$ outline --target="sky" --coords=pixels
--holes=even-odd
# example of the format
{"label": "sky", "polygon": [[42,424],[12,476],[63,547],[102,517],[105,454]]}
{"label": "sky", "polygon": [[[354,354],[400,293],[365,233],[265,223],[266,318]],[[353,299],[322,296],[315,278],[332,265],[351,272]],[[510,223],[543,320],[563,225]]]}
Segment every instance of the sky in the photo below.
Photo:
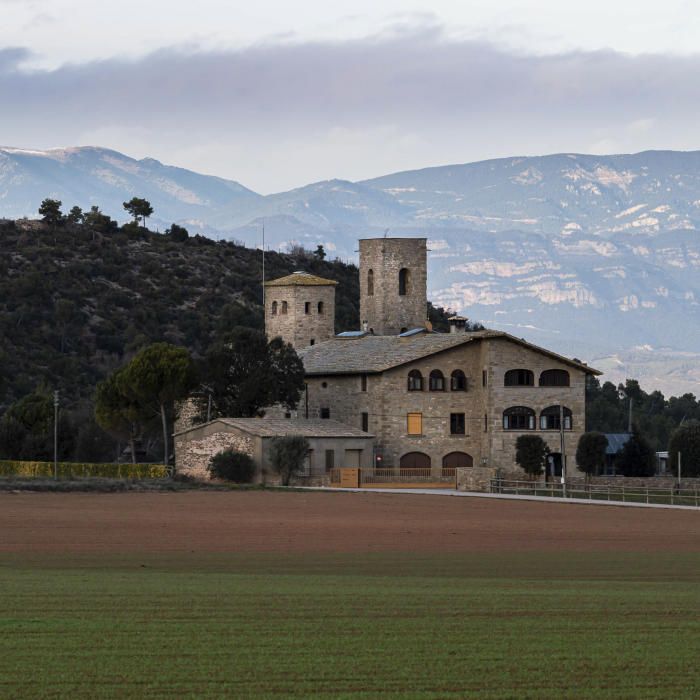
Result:
{"label": "sky", "polygon": [[690,0],[589,0],[585,3],[560,0],[490,0],[417,2],[413,0],[287,1],[175,0],[0,0],[0,145],[29,148],[97,145],[231,179],[264,194],[331,178],[358,180],[401,170],[511,156],[566,152],[612,153],[668,148],[690,150],[699,149],[700,15]]}

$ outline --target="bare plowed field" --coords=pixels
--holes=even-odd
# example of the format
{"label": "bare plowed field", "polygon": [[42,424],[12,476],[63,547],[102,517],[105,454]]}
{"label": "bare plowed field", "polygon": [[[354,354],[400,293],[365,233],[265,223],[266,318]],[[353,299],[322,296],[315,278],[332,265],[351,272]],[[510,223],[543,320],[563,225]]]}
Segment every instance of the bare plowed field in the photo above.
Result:
{"label": "bare plowed field", "polygon": [[424,552],[553,551],[700,552],[700,512],[543,503],[412,495],[303,492],[235,492],[155,494],[9,494],[0,496],[0,553],[65,552],[286,552],[293,553]]}

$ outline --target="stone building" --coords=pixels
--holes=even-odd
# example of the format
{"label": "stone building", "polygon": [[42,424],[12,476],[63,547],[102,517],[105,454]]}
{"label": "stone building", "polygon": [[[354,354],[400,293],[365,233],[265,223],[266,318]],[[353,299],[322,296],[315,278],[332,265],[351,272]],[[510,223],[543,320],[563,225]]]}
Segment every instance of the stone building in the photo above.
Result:
{"label": "stone building", "polygon": [[425,327],[427,319],[427,240],[423,238],[381,238],[377,239],[363,239],[359,241],[360,267],[360,314],[362,329],[377,335],[395,335],[413,328]]}
{"label": "stone building", "polygon": [[336,281],[326,279],[299,271],[285,277],[265,283],[265,320],[266,332],[270,338],[278,336],[298,349],[328,340],[335,336],[335,291]]}
{"label": "stone building", "polygon": [[300,435],[307,438],[310,448],[305,473],[308,477],[323,476],[335,466],[371,467],[373,457],[373,435],[333,420],[308,420],[257,418],[219,418],[204,424],[195,425],[174,434],[176,471],[197,478],[208,479],[207,467],[212,456],[229,449],[248,454],[255,462],[257,469],[255,481],[275,481],[269,458],[270,448],[273,438],[284,435]]}
{"label": "stone building", "polygon": [[[515,442],[521,434],[541,435],[551,450],[549,474],[561,474],[564,461],[568,477],[575,474],[575,448],[585,428],[585,384],[587,375],[601,373],[583,364],[500,331],[468,331],[466,317],[452,316],[449,333],[433,333],[427,322],[427,239],[380,238],[360,240],[360,309],[362,329],[335,334],[335,282],[300,272],[266,283],[265,321],[268,338],[280,336],[296,348],[306,368],[306,390],[294,418],[281,418],[272,408],[265,419],[223,419],[176,434],[176,463],[201,474],[213,453],[234,444],[253,451],[262,471],[265,467],[264,440],[279,434],[300,433],[314,438],[309,469],[321,472],[333,467],[428,467],[435,473],[457,467],[495,467],[512,476],[523,476],[515,462]],[[363,441],[363,448],[349,447],[348,441]]]}
{"label": "stone building", "polygon": [[[331,418],[376,435],[375,453],[382,466],[429,467],[438,472],[443,467],[489,466],[515,472],[515,441],[520,434],[540,434],[552,450],[552,473],[561,474],[561,454],[566,454],[569,473],[573,467],[576,445],[585,428],[585,377],[596,370],[501,332],[485,331],[456,334],[416,333],[400,336],[373,336],[368,333],[340,337],[301,351],[307,375],[306,411],[310,418]],[[560,430],[562,414],[564,430]]]}

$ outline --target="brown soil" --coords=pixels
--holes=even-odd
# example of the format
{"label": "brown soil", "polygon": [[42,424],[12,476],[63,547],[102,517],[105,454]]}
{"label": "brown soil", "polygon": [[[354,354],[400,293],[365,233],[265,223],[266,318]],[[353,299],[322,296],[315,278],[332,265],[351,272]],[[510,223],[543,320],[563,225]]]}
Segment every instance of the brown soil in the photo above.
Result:
{"label": "brown soil", "polygon": [[537,550],[544,551],[659,551],[700,552],[700,513],[689,511],[561,504],[438,496],[307,492],[189,492],[185,493],[65,494],[5,494],[0,496],[0,552],[340,552],[465,552]]}

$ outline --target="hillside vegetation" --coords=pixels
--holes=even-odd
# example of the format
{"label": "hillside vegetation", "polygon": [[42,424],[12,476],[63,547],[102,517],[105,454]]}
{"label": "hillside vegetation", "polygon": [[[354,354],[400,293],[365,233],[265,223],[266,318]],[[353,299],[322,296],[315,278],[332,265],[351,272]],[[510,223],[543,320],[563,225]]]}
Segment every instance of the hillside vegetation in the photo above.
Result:
{"label": "hillside vegetation", "polygon": [[[40,385],[61,391],[70,404],[81,403],[92,396],[95,384],[145,345],[159,340],[187,347],[196,356],[201,356],[219,333],[236,326],[262,328],[261,251],[199,236],[181,240],[128,225],[108,233],[99,233],[84,225],[64,226],[54,230],[39,221],[0,221],[0,411]],[[357,267],[337,261],[326,261],[302,250],[293,255],[266,253],[266,276],[271,279],[301,268],[338,281],[337,300],[337,328],[344,329],[359,327]]]}

